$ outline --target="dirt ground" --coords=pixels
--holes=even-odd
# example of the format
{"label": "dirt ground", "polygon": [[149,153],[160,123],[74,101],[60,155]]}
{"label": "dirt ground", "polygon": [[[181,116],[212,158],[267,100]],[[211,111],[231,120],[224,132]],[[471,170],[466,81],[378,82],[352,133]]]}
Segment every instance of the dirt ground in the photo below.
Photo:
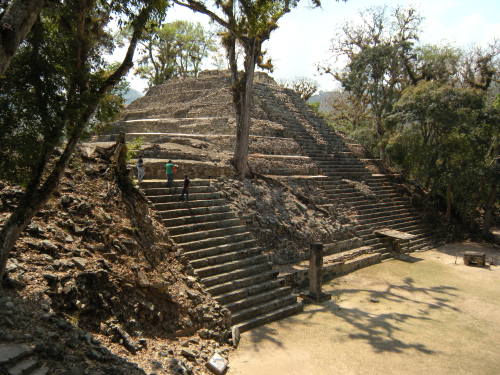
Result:
{"label": "dirt ground", "polygon": [[324,286],[324,290],[332,294],[332,300],[321,304],[305,306],[304,312],[290,318],[243,333],[239,348],[231,355],[228,375],[267,374],[279,375],[384,374],[500,374],[500,267],[494,265],[483,268],[465,266],[461,257],[465,250],[479,250],[487,252],[487,261],[493,260],[500,265],[500,250],[474,243],[454,243],[434,250],[412,254],[401,260],[389,260],[337,279]]}

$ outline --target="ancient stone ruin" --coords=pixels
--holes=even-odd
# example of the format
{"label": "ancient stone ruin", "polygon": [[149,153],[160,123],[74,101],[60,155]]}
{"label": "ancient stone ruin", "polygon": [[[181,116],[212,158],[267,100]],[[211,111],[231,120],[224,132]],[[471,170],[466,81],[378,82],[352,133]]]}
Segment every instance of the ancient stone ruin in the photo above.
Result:
{"label": "ancient stone ruin", "polygon": [[[257,73],[254,91],[250,147],[250,166],[258,179],[243,182],[233,179],[234,171],[230,163],[235,139],[235,120],[228,73],[206,72],[195,78],[176,79],[154,88],[127,108],[121,119],[93,141],[98,142],[112,142],[118,133],[124,132],[128,142],[141,150],[135,154],[143,158],[146,166],[146,180],[141,186],[161,216],[173,239],[188,258],[197,275],[214,298],[232,312],[232,324],[242,331],[301,310],[301,305],[292,294],[292,287],[306,285],[310,242],[321,241],[324,245],[324,275],[331,278],[394,256],[398,248],[398,237],[411,238],[404,246],[404,252],[430,248],[439,238],[411,205],[410,198],[391,176],[381,173],[376,160],[364,159],[360,153],[361,147],[338,134],[310,109],[293,91],[279,87],[267,74]],[[170,159],[179,165],[175,188],[165,188],[165,162]],[[189,202],[179,201],[182,178],[186,173],[192,180]],[[302,241],[295,238],[296,233],[306,231]],[[379,233],[396,233],[396,236],[384,236]]]}

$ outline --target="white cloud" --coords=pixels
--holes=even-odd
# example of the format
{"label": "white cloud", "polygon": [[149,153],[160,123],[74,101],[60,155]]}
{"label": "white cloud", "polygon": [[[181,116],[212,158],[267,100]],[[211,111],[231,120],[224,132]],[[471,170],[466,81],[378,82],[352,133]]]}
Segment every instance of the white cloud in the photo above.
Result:
{"label": "white cloud", "polygon": [[[447,42],[460,47],[466,47],[474,43],[485,45],[495,37],[500,38],[500,24],[497,17],[500,12],[500,2],[493,0],[484,0],[473,2],[469,0],[402,0],[395,2],[384,0],[351,0],[345,2],[324,1],[323,9],[315,9],[302,5],[285,16],[280,22],[280,27],[272,33],[270,40],[264,45],[273,61],[275,68],[274,77],[278,79],[290,79],[301,76],[317,79],[322,90],[332,89],[336,85],[331,78],[317,75],[316,64],[327,57],[331,39],[339,26],[347,20],[356,20],[360,11],[368,7],[379,6],[386,4],[416,7],[424,18],[422,25],[422,43],[436,43]],[[208,25],[208,18],[187,9],[174,9],[169,12],[167,20],[184,19],[201,22]],[[146,84],[135,77],[130,77],[134,88],[143,89]]]}

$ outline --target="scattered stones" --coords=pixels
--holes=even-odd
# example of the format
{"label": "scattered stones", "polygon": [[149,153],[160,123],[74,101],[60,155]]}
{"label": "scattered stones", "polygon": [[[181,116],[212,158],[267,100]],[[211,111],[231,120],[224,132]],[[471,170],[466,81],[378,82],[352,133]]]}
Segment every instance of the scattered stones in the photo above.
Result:
{"label": "scattered stones", "polygon": [[121,327],[118,325],[116,325],[112,327],[115,332],[119,337],[120,341],[123,343],[124,347],[128,350],[133,354],[134,354],[141,349],[141,347],[135,343],[128,333]]}

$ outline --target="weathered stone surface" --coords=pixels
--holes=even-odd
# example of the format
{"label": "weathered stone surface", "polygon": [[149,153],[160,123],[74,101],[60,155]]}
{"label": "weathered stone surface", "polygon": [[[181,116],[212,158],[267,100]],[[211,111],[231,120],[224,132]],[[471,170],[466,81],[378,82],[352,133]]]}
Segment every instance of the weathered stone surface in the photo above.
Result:
{"label": "weathered stone surface", "polygon": [[228,363],[227,360],[217,353],[215,353],[210,359],[207,363],[207,368],[213,372],[215,374],[219,375],[223,375],[226,371],[228,367]]}
{"label": "weathered stone surface", "polygon": [[33,348],[23,344],[4,344],[0,346],[0,364],[4,364],[14,360],[28,355],[33,352]]}
{"label": "weathered stone surface", "polygon": [[238,327],[237,326],[233,326],[232,329],[232,342],[234,347],[237,348],[239,344],[240,340],[240,331]]}
{"label": "weathered stone surface", "polygon": [[82,271],[86,269],[87,265],[87,260],[83,258],[79,257],[75,257],[71,258],[71,260],[76,267]]}

